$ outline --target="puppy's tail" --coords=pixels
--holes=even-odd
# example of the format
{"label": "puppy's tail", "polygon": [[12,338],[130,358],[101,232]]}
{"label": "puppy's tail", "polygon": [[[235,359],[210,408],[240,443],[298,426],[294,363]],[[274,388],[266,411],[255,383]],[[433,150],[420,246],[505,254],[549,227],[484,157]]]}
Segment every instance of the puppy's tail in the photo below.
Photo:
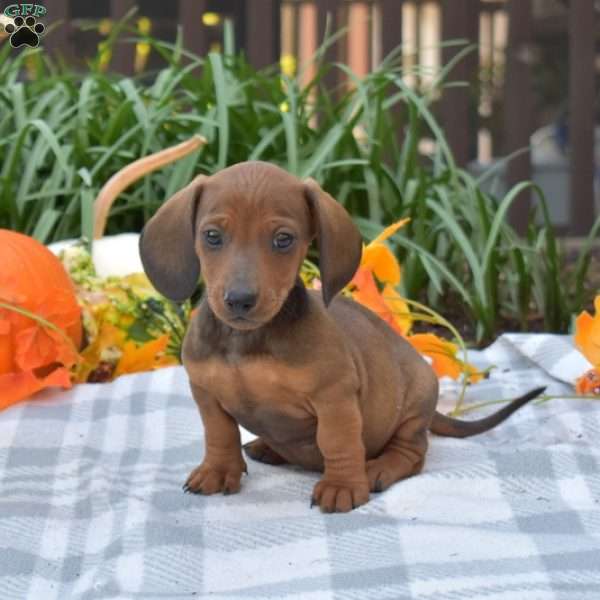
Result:
{"label": "puppy's tail", "polygon": [[510,402],[509,404],[496,412],[484,418],[473,421],[463,421],[446,416],[436,411],[430,427],[430,431],[435,434],[448,437],[463,438],[473,436],[488,431],[505,420],[512,414],[527,403],[541,394],[545,391],[546,387],[539,387]]}

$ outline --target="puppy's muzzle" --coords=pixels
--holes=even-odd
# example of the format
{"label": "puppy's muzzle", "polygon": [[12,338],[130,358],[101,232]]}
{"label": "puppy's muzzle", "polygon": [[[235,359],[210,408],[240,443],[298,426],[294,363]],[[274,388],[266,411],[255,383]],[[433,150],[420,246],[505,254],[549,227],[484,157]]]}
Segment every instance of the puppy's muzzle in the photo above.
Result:
{"label": "puppy's muzzle", "polygon": [[225,305],[230,314],[235,317],[245,317],[252,309],[256,305],[258,294],[252,290],[244,289],[231,289],[225,293],[224,298]]}

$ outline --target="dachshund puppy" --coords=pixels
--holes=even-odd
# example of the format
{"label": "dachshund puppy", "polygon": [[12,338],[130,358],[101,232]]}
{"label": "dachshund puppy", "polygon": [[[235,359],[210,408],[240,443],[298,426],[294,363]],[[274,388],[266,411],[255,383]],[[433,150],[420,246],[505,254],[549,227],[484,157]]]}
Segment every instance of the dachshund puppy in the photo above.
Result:
{"label": "dachshund puppy", "polygon": [[[464,423],[437,413],[438,379],[429,364],[381,319],[358,303],[336,294],[351,280],[361,260],[362,238],[345,209],[312,180],[302,181],[268,162],[246,162],[229,167],[210,177],[200,176],[166,202],[147,223],[139,244],[145,271],[159,292],[178,302],[192,295],[201,271],[207,292],[191,322],[183,346],[183,360],[205,428],[205,460],[190,474],[184,489],[205,494],[239,492],[242,473],[246,472],[238,424],[260,437],[243,448],[249,457],[270,464],[288,463],[323,472],[311,499],[325,512],[348,511],[367,502],[370,492],[379,492],[422,469],[427,448],[427,431],[460,438],[489,430],[542,390],[532,391],[486,419]],[[306,290],[298,274],[312,239],[318,240],[322,291]]]}

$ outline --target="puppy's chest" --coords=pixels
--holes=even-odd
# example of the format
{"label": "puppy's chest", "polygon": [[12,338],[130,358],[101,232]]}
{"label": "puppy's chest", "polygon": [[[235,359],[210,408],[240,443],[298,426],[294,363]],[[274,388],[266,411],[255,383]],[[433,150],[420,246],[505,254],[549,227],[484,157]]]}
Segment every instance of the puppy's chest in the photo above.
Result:
{"label": "puppy's chest", "polygon": [[276,426],[280,429],[289,421],[305,420],[313,418],[310,402],[310,397],[317,386],[316,375],[307,367],[293,367],[269,357],[241,358],[232,357],[228,360],[212,358],[196,365],[193,381],[202,388],[215,397],[226,411],[237,419],[240,424],[258,434],[262,434]]}

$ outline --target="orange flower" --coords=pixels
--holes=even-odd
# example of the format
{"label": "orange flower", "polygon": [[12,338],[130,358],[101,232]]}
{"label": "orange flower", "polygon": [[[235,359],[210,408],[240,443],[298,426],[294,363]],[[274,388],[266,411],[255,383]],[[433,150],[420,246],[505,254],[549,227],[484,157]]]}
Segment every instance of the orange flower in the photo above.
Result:
{"label": "orange flower", "polygon": [[411,335],[408,340],[420,353],[430,358],[432,362],[432,368],[439,377],[448,376],[454,379],[458,379],[463,372],[466,372],[470,382],[474,383],[480,380],[484,376],[473,366],[460,360],[457,356],[458,346],[431,333]]}
{"label": "orange flower", "polygon": [[589,362],[596,366],[600,366],[600,296],[596,296],[594,303],[595,311],[595,315],[593,318],[587,311],[583,311],[576,319],[574,340],[576,345]]}
{"label": "orange flower", "polygon": [[600,371],[595,368],[589,370],[583,375],[576,380],[575,386],[577,394],[588,395],[600,395]]}
{"label": "orange flower", "polygon": [[[408,312],[408,308],[399,296],[388,301],[382,295],[376,285],[372,272],[361,267],[354,276],[352,283],[356,288],[352,293],[353,299],[368,308],[389,324],[395,331],[401,335],[405,335],[410,327],[410,320],[405,317],[398,317],[393,313],[403,304],[406,308],[401,312]],[[388,289],[388,295],[391,296],[391,294]]]}
{"label": "orange flower", "polygon": [[[400,282],[401,274],[400,266],[395,256],[383,242],[410,220],[403,219],[383,229],[379,235],[363,248],[361,263],[351,282],[351,294],[354,300],[362,304],[374,312],[390,325],[399,335],[406,335],[410,330],[412,321],[409,315],[410,311],[407,304],[393,287]],[[374,276],[385,285],[384,290],[380,292],[375,281]]]}
{"label": "orange flower", "polygon": [[595,313],[593,317],[585,310],[576,318],[575,327],[574,341],[576,345],[589,362],[593,364],[595,368],[589,370],[575,381],[576,392],[579,394],[590,395],[600,395],[600,296],[596,296],[594,303]]}
{"label": "orange flower", "polygon": [[363,250],[360,267],[368,270],[374,273],[378,280],[383,283],[388,283],[394,286],[399,284],[401,277],[401,271],[400,266],[395,256],[383,242],[391,236],[400,228],[406,224],[411,219],[405,218],[387,227],[375,238],[368,245],[363,246]]}
{"label": "orange flower", "polygon": [[394,321],[400,330],[402,334],[407,336],[412,326],[412,319],[410,315],[410,309],[406,301],[400,295],[390,284],[386,284],[381,293],[384,301],[391,311],[393,315]]}

